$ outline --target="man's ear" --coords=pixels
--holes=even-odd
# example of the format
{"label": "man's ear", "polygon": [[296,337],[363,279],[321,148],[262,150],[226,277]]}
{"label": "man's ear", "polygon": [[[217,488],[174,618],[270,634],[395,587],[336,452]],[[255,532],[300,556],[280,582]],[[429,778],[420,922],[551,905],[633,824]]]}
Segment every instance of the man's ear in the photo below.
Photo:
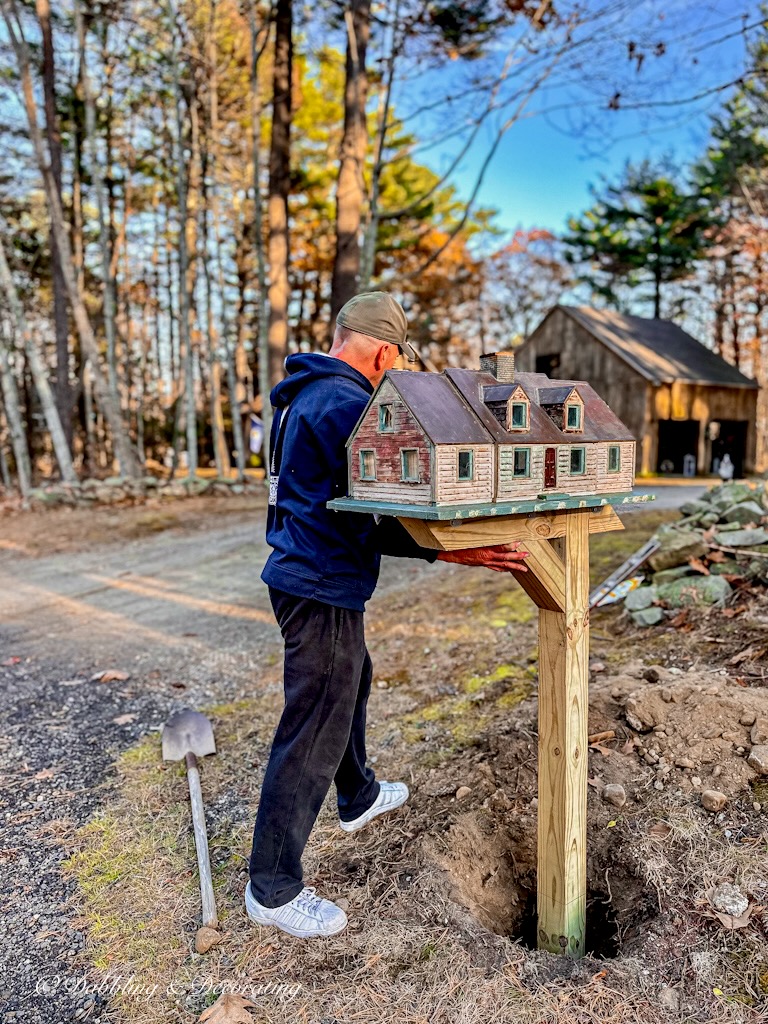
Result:
{"label": "man's ear", "polygon": [[374,357],[374,366],[377,372],[385,366],[388,346],[386,345],[382,345],[378,347]]}

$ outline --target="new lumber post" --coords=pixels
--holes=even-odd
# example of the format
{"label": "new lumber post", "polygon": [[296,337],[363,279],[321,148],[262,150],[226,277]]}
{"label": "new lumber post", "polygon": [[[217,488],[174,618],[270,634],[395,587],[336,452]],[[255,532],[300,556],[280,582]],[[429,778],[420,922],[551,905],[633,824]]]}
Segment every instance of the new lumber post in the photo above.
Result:
{"label": "new lumber post", "polygon": [[624,529],[613,508],[605,507],[562,511],[549,515],[522,516],[518,515],[481,519],[453,525],[400,516],[400,521],[422,546],[448,550],[518,541],[529,553],[526,563],[528,572],[513,574],[538,607],[539,612],[537,928],[537,946],[542,949],[579,958],[585,954],[586,911],[589,615],[589,534]]}

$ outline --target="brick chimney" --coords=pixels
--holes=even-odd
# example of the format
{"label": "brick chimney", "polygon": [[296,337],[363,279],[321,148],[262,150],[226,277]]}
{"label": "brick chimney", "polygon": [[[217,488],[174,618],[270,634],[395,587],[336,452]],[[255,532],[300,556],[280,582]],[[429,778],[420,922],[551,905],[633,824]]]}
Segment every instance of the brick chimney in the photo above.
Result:
{"label": "brick chimney", "polygon": [[510,383],[514,382],[515,362],[514,352],[509,351],[484,354],[480,356],[480,369],[491,373],[500,383]]}

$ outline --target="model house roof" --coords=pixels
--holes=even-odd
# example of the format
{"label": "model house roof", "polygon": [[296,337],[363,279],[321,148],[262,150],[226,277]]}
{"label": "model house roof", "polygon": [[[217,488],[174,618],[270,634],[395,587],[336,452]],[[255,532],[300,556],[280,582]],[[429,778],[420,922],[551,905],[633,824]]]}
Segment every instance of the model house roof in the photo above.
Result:
{"label": "model house roof", "polygon": [[[485,443],[526,444],[577,444],[581,442],[634,440],[633,435],[588,384],[582,381],[553,382],[544,374],[515,373],[514,381],[502,384],[489,372],[452,368],[441,374],[406,371],[389,371],[388,376],[432,441],[439,443]],[[554,404],[562,404],[576,387],[584,403],[583,428],[578,432],[560,430],[542,405],[542,392],[550,400],[552,392],[557,396]],[[518,388],[522,388],[529,402],[528,429],[509,431],[496,417],[487,402],[506,402]],[[457,400],[461,408],[461,414],[455,404]],[[469,426],[470,422],[476,426],[473,431]]]}
{"label": "model house roof", "polygon": [[671,321],[626,315],[610,310],[599,310],[584,306],[576,307],[562,305],[555,307],[573,319],[638,373],[655,385],[680,381],[695,384],[750,388],[756,388],[757,384]]}
{"label": "model house roof", "polygon": [[493,440],[484,425],[462,399],[460,395],[443,374],[417,372],[405,370],[390,370],[386,376],[398,392],[431,441],[440,444],[490,444]]}

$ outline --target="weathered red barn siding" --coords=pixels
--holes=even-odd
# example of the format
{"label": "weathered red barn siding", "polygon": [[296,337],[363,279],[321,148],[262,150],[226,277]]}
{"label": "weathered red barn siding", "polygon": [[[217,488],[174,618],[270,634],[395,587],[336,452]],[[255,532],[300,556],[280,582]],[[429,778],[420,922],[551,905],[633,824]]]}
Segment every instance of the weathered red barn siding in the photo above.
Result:
{"label": "weathered red barn siding", "polygon": [[[431,444],[417,421],[404,404],[393,386],[387,380],[377,393],[375,402],[370,405],[350,447],[350,495],[356,499],[426,504],[433,502],[431,480]],[[406,482],[401,479],[401,449],[417,449],[419,453],[419,482]],[[364,481],[360,479],[360,450],[374,450],[376,457],[376,480]],[[394,432],[379,431],[379,407],[382,403],[393,405]]]}

